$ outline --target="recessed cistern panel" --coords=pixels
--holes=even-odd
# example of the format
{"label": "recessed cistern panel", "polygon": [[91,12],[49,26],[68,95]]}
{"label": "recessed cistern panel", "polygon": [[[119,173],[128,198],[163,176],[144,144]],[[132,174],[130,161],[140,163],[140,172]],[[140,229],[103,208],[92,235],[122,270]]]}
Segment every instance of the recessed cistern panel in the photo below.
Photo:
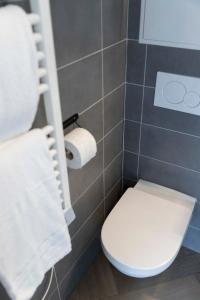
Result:
{"label": "recessed cistern panel", "polygon": [[200,78],[179,75],[161,72],[158,72],[157,75],[155,95],[154,101],[154,105],[160,107],[174,110],[192,114],[196,115],[200,115]]}

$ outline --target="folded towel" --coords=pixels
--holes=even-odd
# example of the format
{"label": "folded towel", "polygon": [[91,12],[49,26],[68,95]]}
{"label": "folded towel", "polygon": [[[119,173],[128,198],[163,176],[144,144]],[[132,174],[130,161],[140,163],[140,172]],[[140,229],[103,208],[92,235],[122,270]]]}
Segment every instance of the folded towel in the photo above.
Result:
{"label": "folded towel", "polygon": [[68,230],[61,205],[57,182],[54,172],[51,156],[48,147],[47,139],[42,130],[35,129],[12,140],[1,144],[0,151],[0,250],[0,279],[12,300],[27,300],[31,298],[38,286],[42,281],[46,272],[61,259],[71,251],[71,243]]}
{"label": "folded towel", "polygon": [[0,9],[0,141],[5,140],[27,131],[31,128],[36,112],[39,98],[38,89],[39,82],[38,77],[38,68],[37,53],[30,24],[26,14],[19,6],[9,5]]}

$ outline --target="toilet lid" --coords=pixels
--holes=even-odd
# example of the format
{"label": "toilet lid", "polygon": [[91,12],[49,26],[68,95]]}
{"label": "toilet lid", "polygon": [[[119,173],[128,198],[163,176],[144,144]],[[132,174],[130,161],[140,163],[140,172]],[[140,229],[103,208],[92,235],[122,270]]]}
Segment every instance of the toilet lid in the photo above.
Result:
{"label": "toilet lid", "polygon": [[178,192],[153,184],[144,181],[140,181],[135,188],[129,188],[108,216],[103,226],[101,235],[103,247],[110,259],[129,268],[133,268],[139,272],[143,270],[144,274],[140,276],[145,278],[145,271],[148,274],[157,274],[176,257],[181,245],[188,225],[190,220],[193,208],[195,203],[195,199]]}

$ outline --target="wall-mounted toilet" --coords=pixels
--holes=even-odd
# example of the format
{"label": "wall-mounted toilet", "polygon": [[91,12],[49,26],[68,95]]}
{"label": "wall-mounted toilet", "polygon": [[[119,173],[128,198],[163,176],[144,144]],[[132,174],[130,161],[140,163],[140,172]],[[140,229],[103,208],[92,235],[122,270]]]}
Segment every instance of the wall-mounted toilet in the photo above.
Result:
{"label": "wall-mounted toilet", "polygon": [[155,184],[140,180],[134,188],[129,188],[113,209],[107,218],[102,228],[101,237],[103,251],[110,262],[120,271],[125,274],[133,277],[142,278],[156,275],[167,269],[172,263],[176,257],[182,244],[186,232],[190,221],[195,204],[196,199],[181,193]]}

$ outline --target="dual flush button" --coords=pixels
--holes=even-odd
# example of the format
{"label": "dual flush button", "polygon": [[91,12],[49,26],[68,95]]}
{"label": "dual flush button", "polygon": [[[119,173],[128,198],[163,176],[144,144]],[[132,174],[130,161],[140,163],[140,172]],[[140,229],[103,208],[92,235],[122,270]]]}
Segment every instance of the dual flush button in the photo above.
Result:
{"label": "dual flush button", "polygon": [[160,72],[158,72],[157,77],[156,85],[156,89],[154,101],[154,106],[159,106],[165,108],[171,109],[197,115],[200,115],[200,79],[196,78],[179,75]]}

